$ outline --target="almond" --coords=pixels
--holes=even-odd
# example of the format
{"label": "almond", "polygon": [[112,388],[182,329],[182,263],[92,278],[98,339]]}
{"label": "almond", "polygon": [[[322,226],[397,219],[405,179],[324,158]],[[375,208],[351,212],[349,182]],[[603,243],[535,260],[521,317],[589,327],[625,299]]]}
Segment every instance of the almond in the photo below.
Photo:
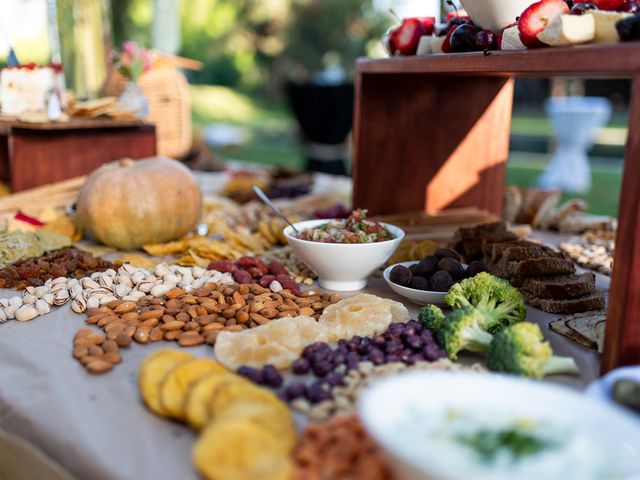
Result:
{"label": "almond", "polygon": [[184,332],[178,336],[178,343],[180,346],[187,347],[199,345],[205,343],[205,338],[197,332]]}
{"label": "almond", "polygon": [[113,368],[113,364],[101,359],[96,359],[87,364],[86,367],[87,371],[92,374],[98,374],[105,373],[109,371]]}

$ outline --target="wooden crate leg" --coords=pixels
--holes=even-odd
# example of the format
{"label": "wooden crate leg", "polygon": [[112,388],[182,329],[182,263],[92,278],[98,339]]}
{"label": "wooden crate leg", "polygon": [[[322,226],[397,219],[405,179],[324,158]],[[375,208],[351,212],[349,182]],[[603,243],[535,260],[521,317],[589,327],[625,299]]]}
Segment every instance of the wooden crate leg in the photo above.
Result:
{"label": "wooden crate leg", "polygon": [[368,208],[372,214],[384,214],[424,209],[431,213],[453,207],[476,206],[501,215],[505,165],[507,159],[513,91],[513,81],[507,77],[394,74],[375,74],[359,73],[356,79],[356,101],[354,119],[354,203],[355,207]]}
{"label": "wooden crate leg", "polygon": [[605,336],[605,347],[602,365],[602,373],[623,365],[640,364],[640,151],[640,76],[636,76],[633,80],[630,106],[629,127],[625,156],[621,196],[619,209],[614,266],[612,276]]}

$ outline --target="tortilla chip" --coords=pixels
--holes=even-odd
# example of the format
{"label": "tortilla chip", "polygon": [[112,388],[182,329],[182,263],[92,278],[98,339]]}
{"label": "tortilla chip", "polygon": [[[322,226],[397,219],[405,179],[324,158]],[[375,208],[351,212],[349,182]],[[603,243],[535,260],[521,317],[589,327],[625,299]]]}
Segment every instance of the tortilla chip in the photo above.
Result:
{"label": "tortilla chip", "polygon": [[122,263],[128,263],[136,267],[151,270],[160,262],[156,262],[141,254],[127,253],[122,255],[120,259]]}
{"label": "tortilla chip", "polygon": [[563,318],[553,321],[549,325],[550,329],[569,338],[574,341],[588,348],[595,348],[595,344],[587,338],[578,333],[567,326]]}
{"label": "tortilla chip", "polygon": [[596,337],[597,349],[599,353],[603,353],[604,351],[605,338],[606,322],[602,321],[597,324],[595,329],[596,333]]}

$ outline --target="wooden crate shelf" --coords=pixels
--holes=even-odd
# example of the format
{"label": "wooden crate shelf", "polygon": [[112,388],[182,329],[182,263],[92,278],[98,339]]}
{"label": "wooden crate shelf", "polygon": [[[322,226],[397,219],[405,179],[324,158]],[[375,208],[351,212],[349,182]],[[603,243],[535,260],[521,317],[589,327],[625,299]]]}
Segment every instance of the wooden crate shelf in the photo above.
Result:
{"label": "wooden crate shelf", "polygon": [[357,64],[354,124],[354,205],[368,209],[374,214],[388,214],[421,209],[433,213],[445,208],[475,206],[497,214],[501,213],[505,167],[508,151],[514,77],[539,77],[628,78],[632,80],[632,93],[629,109],[629,135],[626,147],[616,246],[616,260],[613,272],[602,371],[607,371],[617,366],[640,363],[640,220],[638,210],[640,203],[640,43],[558,48],[511,52],[444,54],[383,59],[360,59]]}

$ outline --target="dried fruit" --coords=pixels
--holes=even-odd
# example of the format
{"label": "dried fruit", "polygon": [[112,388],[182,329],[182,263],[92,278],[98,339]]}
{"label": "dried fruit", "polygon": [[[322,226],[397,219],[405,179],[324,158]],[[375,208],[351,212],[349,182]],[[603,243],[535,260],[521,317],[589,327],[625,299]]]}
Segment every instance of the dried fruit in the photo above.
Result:
{"label": "dried fruit", "polygon": [[368,294],[359,294],[326,307],[318,322],[326,329],[327,335],[325,341],[336,341],[342,339],[349,339],[357,335],[368,336],[376,335],[384,332],[391,323],[396,322],[406,323],[410,318],[409,312],[401,303]]}
{"label": "dried fruit", "polygon": [[165,410],[160,399],[160,389],[163,381],[167,374],[176,366],[193,358],[188,353],[177,350],[161,350],[146,357],[141,366],[139,372],[138,381],[143,400],[149,409],[158,414],[165,415]]}

